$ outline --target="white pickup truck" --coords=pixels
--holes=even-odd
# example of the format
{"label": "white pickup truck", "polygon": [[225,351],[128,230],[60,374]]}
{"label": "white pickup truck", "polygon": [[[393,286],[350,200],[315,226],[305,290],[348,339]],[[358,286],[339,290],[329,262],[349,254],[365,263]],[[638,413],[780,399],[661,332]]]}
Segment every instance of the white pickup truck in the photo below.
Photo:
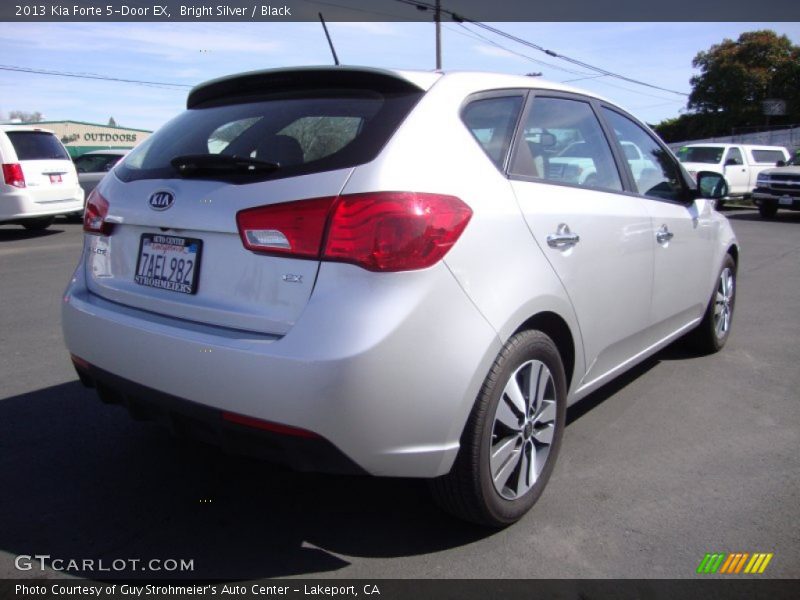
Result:
{"label": "white pickup truck", "polygon": [[710,171],[722,174],[728,183],[729,197],[748,197],[756,186],[758,174],[762,171],[776,166],[779,161],[788,161],[790,157],[788,152],[784,147],[718,143],[704,143],[700,144],[691,144],[681,147],[676,154],[693,179],[698,171]]}
{"label": "white pickup truck", "polygon": [[759,174],[756,187],[753,191],[753,199],[759,210],[760,215],[764,218],[771,218],[775,216],[779,208],[791,210],[800,211],[800,155],[793,158],[788,164],[763,171]]}

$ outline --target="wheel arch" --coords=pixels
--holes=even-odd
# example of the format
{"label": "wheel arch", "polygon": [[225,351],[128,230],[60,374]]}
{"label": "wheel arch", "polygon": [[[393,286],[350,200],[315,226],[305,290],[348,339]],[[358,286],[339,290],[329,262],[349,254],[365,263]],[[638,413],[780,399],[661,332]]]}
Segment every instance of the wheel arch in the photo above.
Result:
{"label": "wheel arch", "polygon": [[738,245],[734,243],[729,246],[726,252],[727,254],[731,255],[731,256],[738,271],[739,261],[739,250]]}
{"label": "wheel arch", "polygon": [[572,381],[575,369],[576,349],[575,339],[566,321],[557,313],[550,311],[542,311],[531,316],[518,326],[512,335],[528,330],[540,330],[553,340],[563,361],[567,383],[567,390],[572,389]]}

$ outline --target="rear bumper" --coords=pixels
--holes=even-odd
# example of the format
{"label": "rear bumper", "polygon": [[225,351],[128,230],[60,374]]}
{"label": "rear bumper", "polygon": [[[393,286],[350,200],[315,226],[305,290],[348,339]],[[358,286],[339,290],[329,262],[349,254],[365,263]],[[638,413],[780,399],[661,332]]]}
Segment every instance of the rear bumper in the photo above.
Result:
{"label": "rear bumper", "polygon": [[35,191],[27,188],[9,190],[9,186],[3,186],[3,190],[0,194],[0,222],[14,222],[26,219],[44,217],[81,212],[84,207],[84,194],[82,189],[78,186],[66,188],[58,193],[49,192],[45,198]]}
{"label": "rear bumper", "polygon": [[89,364],[74,364],[82,382],[88,387],[96,388],[100,398],[104,403],[122,405],[135,420],[156,421],[166,426],[177,436],[215,445],[230,454],[255,457],[286,465],[298,471],[318,471],[343,474],[364,474],[363,470],[349,459],[331,443],[320,437],[297,430],[288,432],[275,428],[254,427],[229,419],[224,411],[194,403],[124,379]]}
{"label": "rear bumper", "polygon": [[[62,309],[64,337],[69,351],[92,366],[90,376],[108,387],[122,403],[155,407],[170,420],[187,412],[171,408],[174,399],[211,411],[200,422],[219,424],[220,410],[313,432],[356,468],[343,469],[384,476],[435,477],[449,472],[458,450],[460,435],[483,380],[501,346],[495,332],[481,316],[442,263],[424,271],[380,276],[346,264],[323,263],[311,298],[301,318],[286,335],[279,337],[214,327],[164,317],[107,301],[87,291],[82,262],[66,292]],[[299,468],[309,470],[331,470],[329,464],[304,457]],[[217,432],[209,439],[225,446],[226,434]]]}

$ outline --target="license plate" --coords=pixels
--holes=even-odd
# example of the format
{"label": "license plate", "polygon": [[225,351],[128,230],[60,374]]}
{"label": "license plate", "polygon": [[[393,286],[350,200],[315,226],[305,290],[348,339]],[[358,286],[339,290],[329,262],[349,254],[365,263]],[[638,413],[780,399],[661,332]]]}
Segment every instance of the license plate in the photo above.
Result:
{"label": "license plate", "polygon": [[779,204],[782,205],[792,205],[793,203],[793,198],[790,196],[786,195],[779,198]]}
{"label": "license plate", "polygon": [[196,294],[203,240],[159,234],[146,233],[141,235],[139,252],[134,280],[139,285],[188,294]]}
{"label": "license plate", "polygon": [[60,174],[50,174],[49,177],[51,183],[61,183],[62,181],[62,175]]}

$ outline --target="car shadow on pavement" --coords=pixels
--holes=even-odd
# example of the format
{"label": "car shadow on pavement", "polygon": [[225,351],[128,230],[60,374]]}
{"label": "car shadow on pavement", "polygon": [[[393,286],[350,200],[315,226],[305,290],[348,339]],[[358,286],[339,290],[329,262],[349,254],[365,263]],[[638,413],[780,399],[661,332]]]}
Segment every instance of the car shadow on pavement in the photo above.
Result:
{"label": "car shadow on pavement", "polygon": [[16,241],[28,239],[41,238],[50,236],[64,232],[64,230],[51,228],[39,231],[29,230],[19,227],[10,228],[0,227],[0,243],[5,242]]}
{"label": "car shadow on pavement", "polygon": [[[214,448],[173,438],[165,429],[153,424],[135,422],[119,407],[102,405],[93,393],[75,381],[0,400],[0,477],[4,489],[0,497],[0,549],[15,555],[48,555],[45,564],[64,569],[71,575],[93,579],[171,578],[186,580],[236,580],[332,572],[349,564],[347,556],[388,557],[424,554],[464,545],[491,535],[492,531],[461,522],[441,512],[433,503],[423,481],[293,473],[262,462],[225,455]],[[150,559],[192,560],[194,570],[182,572],[146,571]],[[108,572],[83,567],[83,559],[102,561],[105,568],[122,567]],[[16,576],[16,569],[10,565],[4,576]],[[18,576],[40,576],[35,569]],[[80,561],[70,569],[69,558]]]}
{"label": "car shadow on pavement", "polygon": [[777,222],[800,223],[800,211],[793,211],[779,210],[776,216],[766,219],[762,217],[756,212],[745,212],[732,214],[728,213],[725,215],[728,219],[736,221],[748,221],[763,222],[767,223],[772,222]]}
{"label": "car shadow on pavement", "polygon": [[568,408],[567,413],[567,426],[576,421],[622,390],[634,381],[664,361],[679,360],[696,358],[701,355],[692,350],[683,340],[679,339],[637,365],[628,370]]}

